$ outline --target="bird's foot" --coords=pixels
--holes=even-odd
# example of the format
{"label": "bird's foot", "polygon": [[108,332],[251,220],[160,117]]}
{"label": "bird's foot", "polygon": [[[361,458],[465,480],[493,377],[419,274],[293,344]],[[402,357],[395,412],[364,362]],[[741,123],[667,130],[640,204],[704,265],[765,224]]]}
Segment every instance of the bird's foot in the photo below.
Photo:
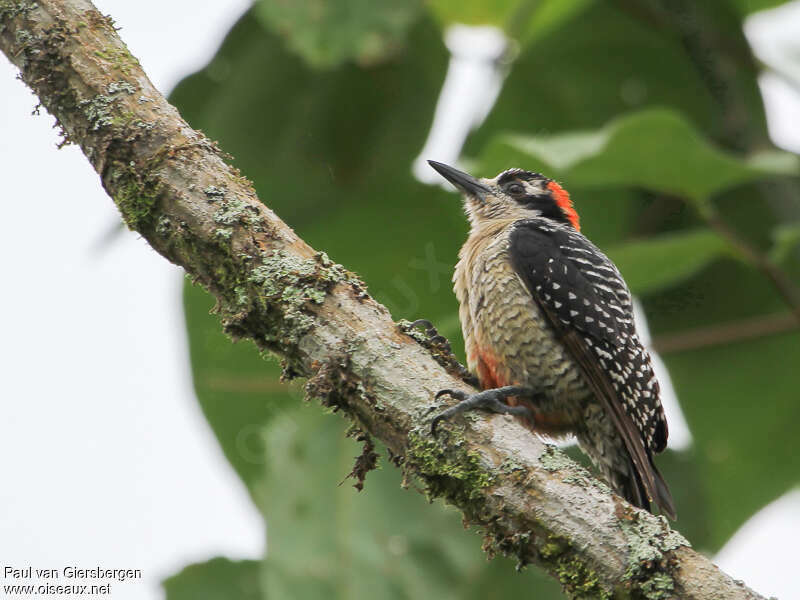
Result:
{"label": "bird's foot", "polygon": [[448,339],[440,334],[434,325],[428,319],[419,319],[406,325],[406,333],[420,326],[424,327],[427,340],[423,345],[432,351],[434,358],[452,374],[460,378],[467,383],[475,387],[479,385],[478,379],[463,365],[458,361],[452,351],[451,345]]}
{"label": "bird's foot", "polygon": [[451,346],[448,339],[440,334],[431,321],[424,319],[418,319],[408,325],[408,329],[414,329],[417,327],[421,326],[425,328],[425,332],[428,337],[428,342],[433,345],[439,345],[445,352],[452,352]]}
{"label": "bird's foot", "polygon": [[530,408],[522,405],[510,406],[503,401],[506,397],[515,396],[524,396],[531,397],[535,396],[535,392],[529,388],[518,386],[506,386],[487,390],[470,395],[460,390],[443,389],[436,394],[435,400],[447,394],[458,400],[459,403],[443,411],[432,420],[431,427],[431,433],[435,437],[438,424],[442,421],[461,413],[476,409],[481,409],[497,413],[524,416],[534,422],[534,415]]}

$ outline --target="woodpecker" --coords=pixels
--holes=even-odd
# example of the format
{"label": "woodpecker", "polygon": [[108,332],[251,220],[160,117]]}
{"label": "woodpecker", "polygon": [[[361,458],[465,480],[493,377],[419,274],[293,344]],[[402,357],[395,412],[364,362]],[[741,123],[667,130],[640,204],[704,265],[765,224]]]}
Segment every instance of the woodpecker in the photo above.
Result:
{"label": "woodpecker", "polygon": [[668,429],[651,360],[636,332],[630,291],[615,265],[580,232],[579,219],[568,194],[557,182],[540,174],[515,168],[504,171],[492,179],[478,179],[441,162],[427,162],[462,193],[470,227],[469,237],[461,249],[453,278],[467,354],[467,366],[477,377],[482,391],[471,396],[459,390],[440,390],[435,398],[447,395],[461,401],[433,418],[432,429],[435,436],[437,423],[475,407],[518,416],[531,431],[555,438],[574,435],[579,445],[615,491],[636,506],[652,511],[651,502],[672,519],[676,518],[674,504],[666,483],[653,462],[653,455],[666,449]]}

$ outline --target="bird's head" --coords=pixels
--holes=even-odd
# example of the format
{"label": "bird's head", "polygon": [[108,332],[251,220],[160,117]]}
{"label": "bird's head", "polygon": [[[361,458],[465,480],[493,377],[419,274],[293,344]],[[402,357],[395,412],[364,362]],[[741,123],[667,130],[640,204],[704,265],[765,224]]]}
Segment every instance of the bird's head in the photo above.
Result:
{"label": "bird's head", "polygon": [[435,170],[462,192],[465,200],[465,209],[473,227],[495,220],[512,220],[539,217],[544,217],[554,221],[570,225],[580,231],[579,219],[568,193],[556,182],[540,174],[515,168],[504,171],[492,179],[479,179],[445,164],[434,161],[427,161]]}

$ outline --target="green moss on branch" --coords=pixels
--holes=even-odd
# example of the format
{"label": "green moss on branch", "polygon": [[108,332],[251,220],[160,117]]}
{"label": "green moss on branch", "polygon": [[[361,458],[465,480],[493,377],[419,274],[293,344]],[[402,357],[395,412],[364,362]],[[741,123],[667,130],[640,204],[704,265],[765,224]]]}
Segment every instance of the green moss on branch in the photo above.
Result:
{"label": "green moss on branch", "polygon": [[494,484],[495,478],[488,470],[477,453],[465,449],[465,440],[460,432],[450,429],[446,434],[448,443],[444,444],[432,436],[429,431],[416,430],[409,433],[404,463],[408,473],[418,476],[425,482],[430,498],[441,497],[467,511],[477,514],[481,512],[480,502],[487,488]]}
{"label": "green moss on branch", "polygon": [[[144,179],[138,170],[134,166],[117,164],[111,171],[109,178],[109,188],[113,190],[113,197],[127,226],[132,230],[140,232],[154,227],[159,199],[161,195],[163,187],[158,178],[145,176]],[[159,223],[160,232],[166,231],[167,220],[160,218]]]}
{"label": "green moss on branch", "polygon": [[601,580],[597,573],[586,565],[584,561],[578,560],[575,552],[570,546],[567,540],[556,536],[550,535],[539,551],[540,562],[552,573],[556,576],[565,592],[571,598],[576,598],[588,600],[608,600],[612,597],[612,593],[602,585]]}

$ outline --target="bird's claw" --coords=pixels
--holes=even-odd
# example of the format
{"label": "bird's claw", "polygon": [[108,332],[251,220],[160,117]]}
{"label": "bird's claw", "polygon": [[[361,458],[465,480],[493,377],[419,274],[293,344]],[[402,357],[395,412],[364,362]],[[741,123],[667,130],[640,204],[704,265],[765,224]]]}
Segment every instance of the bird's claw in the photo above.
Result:
{"label": "bird's claw", "polygon": [[457,400],[462,401],[468,398],[468,394],[460,390],[443,389],[438,391],[434,397],[435,401],[436,400],[445,395],[449,395]]}
{"label": "bird's claw", "polygon": [[410,323],[409,328],[415,328],[419,326],[423,326],[426,330],[431,329],[435,329],[432,322],[426,319],[418,319]]}
{"label": "bird's claw", "polygon": [[440,345],[447,353],[453,353],[448,339],[440,334],[432,322],[426,319],[417,319],[408,326],[412,329],[421,326],[425,328],[425,333],[428,337],[428,342],[435,345]]}
{"label": "bird's claw", "polygon": [[449,371],[461,379],[466,383],[475,387],[479,385],[478,379],[463,365],[459,362],[453,354],[451,344],[447,338],[439,334],[435,326],[428,319],[417,319],[407,325],[406,332],[417,327],[424,327],[427,340],[421,344],[432,351],[437,361]]}
{"label": "bird's claw", "polygon": [[533,421],[535,416],[529,407],[523,405],[511,406],[502,401],[506,398],[512,396],[535,396],[535,391],[519,386],[507,386],[491,389],[473,394],[469,394],[460,390],[444,389],[437,392],[435,396],[436,400],[447,394],[459,401],[456,405],[449,407],[433,418],[431,425],[431,434],[436,437],[437,424],[458,414],[479,408],[492,412],[520,416],[524,416]]}

